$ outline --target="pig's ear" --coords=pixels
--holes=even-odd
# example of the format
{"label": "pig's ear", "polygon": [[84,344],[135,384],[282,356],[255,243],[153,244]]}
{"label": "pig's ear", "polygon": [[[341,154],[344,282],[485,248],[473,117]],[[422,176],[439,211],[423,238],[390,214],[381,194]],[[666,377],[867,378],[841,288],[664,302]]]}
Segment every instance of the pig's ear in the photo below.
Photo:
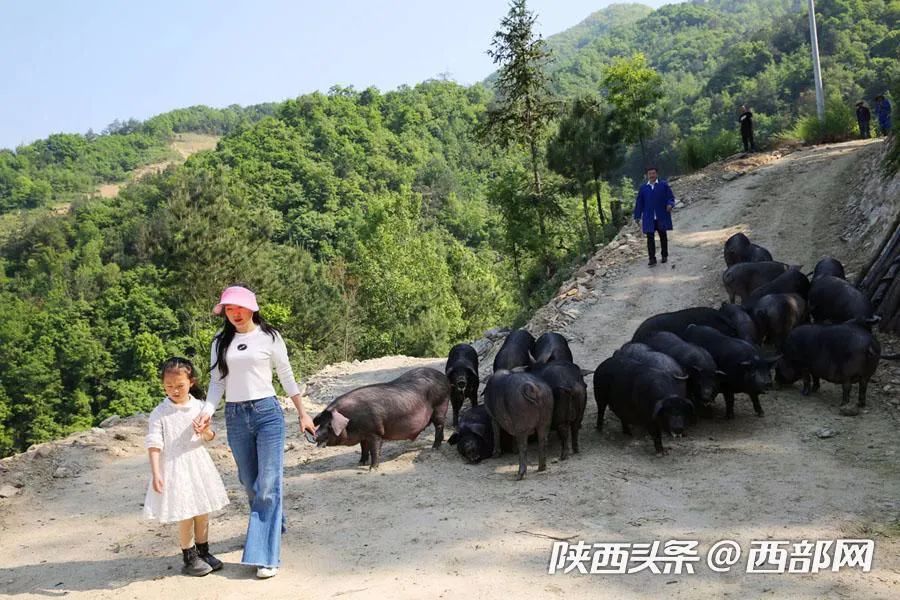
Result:
{"label": "pig's ear", "polygon": [[715,373],[718,378],[723,379],[728,377],[727,373],[721,370],[716,370]]}
{"label": "pig's ear", "polygon": [[339,436],[343,433],[349,423],[349,419],[336,410],[332,410],[332,418],[330,424],[330,426],[335,436]]}
{"label": "pig's ear", "polygon": [[522,373],[527,372],[528,368],[527,366],[518,366],[511,369],[511,372],[516,373]]}
{"label": "pig's ear", "polygon": [[770,368],[773,366],[781,359],[782,355],[781,354],[763,359],[768,364]]}
{"label": "pig's ear", "polygon": [[455,433],[451,435],[447,441],[449,445],[455,445],[458,441],[459,437],[459,433]]}

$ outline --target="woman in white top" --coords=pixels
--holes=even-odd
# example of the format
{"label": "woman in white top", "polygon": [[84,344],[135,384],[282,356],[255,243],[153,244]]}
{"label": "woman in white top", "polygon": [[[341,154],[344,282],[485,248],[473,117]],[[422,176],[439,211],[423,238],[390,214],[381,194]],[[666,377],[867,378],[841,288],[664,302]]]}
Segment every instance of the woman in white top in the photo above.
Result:
{"label": "woman in white top", "polygon": [[247,493],[250,505],[250,517],[241,563],[257,566],[257,577],[266,578],[274,576],[280,563],[280,544],[284,526],[282,491],[285,430],[284,415],[272,384],[273,367],[285,391],[291,398],[298,412],[301,432],[315,433],[315,425],[302,406],[302,390],[295,380],[282,336],[261,317],[255,294],[245,287],[233,286],[224,290],[213,312],[225,315],[222,329],[213,340],[211,351],[210,387],[207,396],[207,405],[197,422],[197,431],[203,431],[224,393],[226,404],[226,425],[228,442],[238,468],[239,478]]}

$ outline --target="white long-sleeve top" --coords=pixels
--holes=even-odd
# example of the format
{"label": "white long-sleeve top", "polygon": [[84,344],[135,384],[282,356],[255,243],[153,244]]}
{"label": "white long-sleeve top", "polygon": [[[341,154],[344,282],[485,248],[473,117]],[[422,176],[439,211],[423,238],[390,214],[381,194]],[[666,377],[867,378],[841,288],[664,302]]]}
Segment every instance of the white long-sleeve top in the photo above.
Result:
{"label": "white long-sleeve top", "polygon": [[[272,337],[257,326],[254,330],[247,333],[236,333],[226,352],[226,360],[229,372],[227,377],[223,378],[217,366],[211,368],[209,388],[203,412],[211,415],[215,410],[224,393],[226,402],[241,402],[275,396],[275,390],[272,383],[273,367],[287,395],[293,396],[302,392],[301,386],[296,382],[287,354],[287,350],[283,338],[277,333]],[[210,365],[216,362],[218,339],[212,343]]]}

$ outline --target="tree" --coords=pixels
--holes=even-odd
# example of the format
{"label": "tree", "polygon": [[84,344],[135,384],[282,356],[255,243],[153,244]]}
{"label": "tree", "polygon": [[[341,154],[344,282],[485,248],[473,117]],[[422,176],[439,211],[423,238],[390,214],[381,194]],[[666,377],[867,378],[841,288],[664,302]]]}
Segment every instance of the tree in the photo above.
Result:
{"label": "tree", "polygon": [[650,67],[644,54],[638,53],[629,58],[616,59],[607,69],[603,77],[603,85],[606,89],[608,100],[615,107],[618,121],[622,127],[625,141],[631,143],[635,141],[639,142],[644,163],[647,163],[645,140],[652,133],[655,124],[653,120],[656,110],[656,105],[663,97],[661,86],[662,78],[655,70]]}
{"label": "tree", "polygon": [[488,54],[499,67],[496,83],[497,97],[495,104],[489,108],[483,130],[483,135],[492,137],[503,147],[522,145],[527,149],[530,159],[532,180],[531,201],[536,207],[540,233],[543,239],[546,233],[545,221],[548,201],[544,196],[540,174],[541,159],[539,149],[548,124],[555,114],[555,105],[544,69],[550,54],[543,40],[532,31],[537,17],[527,9],[526,0],[512,0],[507,16],[501,22],[501,28],[495,34]]}
{"label": "tree", "polygon": [[604,109],[596,99],[588,96],[581,96],[572,102],[560,123],[557,133],[548,144],[547,156],[549,168],[562,176],[577,182],[580,188],[585,221],[592,248],[595,242],[587,205],[588,183],[593,182],[598,211],[602,224],[607,222],[602,206],[600,179],[620,164],[623,156],[620,133],[616,126],[614,115],[609,111]]}

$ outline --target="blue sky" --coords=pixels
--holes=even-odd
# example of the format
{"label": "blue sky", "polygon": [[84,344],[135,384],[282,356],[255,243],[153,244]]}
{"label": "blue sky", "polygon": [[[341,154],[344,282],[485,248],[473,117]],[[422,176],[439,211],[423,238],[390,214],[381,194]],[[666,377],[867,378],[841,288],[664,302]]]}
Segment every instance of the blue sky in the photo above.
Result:
{"label": "blue sky", "polygon": [[[276,101],[340,84],[364,88],[372,84],[385,91],[447,73],[455,80],[466,84],[481,80],[494,69],[485,52],[502,16],[509,10],[506,0],[456,0],[448,3],[431,0],[216,0],[156,0],[144,2],[121,0],[0,0],[0,71],[4,81],[0,89],[0,147],[11,147],[58,132],[99,131],[116,118],[146,118],[168,110],[198,104],[221,106]],[[591,13],[611,3],[607,0],[530,0],[529,5],[539,16],[539,30],[545,37],[574,25]],[[641,3],[656,7],[669,2],[652,0]]]}

